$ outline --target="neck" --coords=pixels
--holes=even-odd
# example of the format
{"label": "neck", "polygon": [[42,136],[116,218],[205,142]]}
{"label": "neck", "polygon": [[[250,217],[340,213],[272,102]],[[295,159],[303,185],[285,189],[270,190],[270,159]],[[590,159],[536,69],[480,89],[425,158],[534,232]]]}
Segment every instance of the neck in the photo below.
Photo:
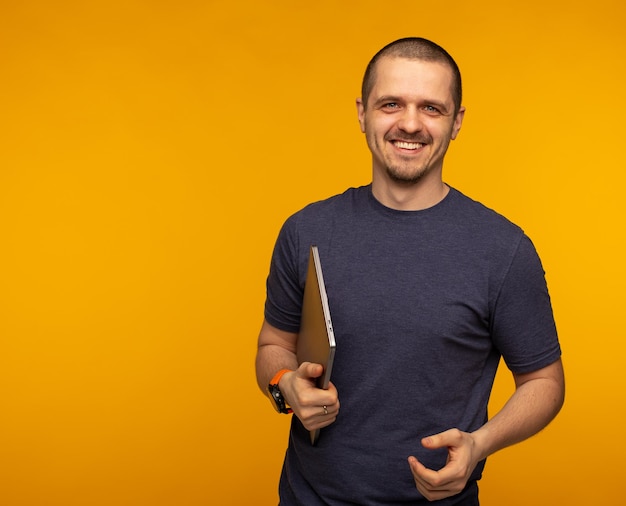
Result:
{"label": "neck", "polygon": [[414,211],[426,209],[432,207],[442,201],[449,192],[449,188],[443,181],[429,182],[420,181],[413,183],[386,182],[382,184],[374,178],[372,185],[372,192],[374,196],[380,203],[389,208],[404,211]]}

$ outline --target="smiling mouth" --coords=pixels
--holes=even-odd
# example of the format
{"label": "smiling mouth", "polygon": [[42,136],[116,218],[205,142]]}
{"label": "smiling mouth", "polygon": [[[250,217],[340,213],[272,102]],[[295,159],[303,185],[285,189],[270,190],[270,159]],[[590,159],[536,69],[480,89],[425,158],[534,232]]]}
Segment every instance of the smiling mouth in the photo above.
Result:
{"label": "smiling mouth", "polygon": [[394,141],[393,143],[395,147],[403,149],[412,150],[416,150],[424,146],[424,144],[414,142],[398,141]]}

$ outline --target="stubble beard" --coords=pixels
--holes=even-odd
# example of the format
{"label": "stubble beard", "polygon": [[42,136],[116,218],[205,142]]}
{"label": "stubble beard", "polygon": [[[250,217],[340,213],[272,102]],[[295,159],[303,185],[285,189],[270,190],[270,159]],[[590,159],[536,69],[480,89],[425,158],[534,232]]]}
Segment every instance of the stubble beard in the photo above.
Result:
{"label": "stubble beard", "polygon": [[422,167],[413,170],[400,168],[398,166],[386,165],[385,168],[387,174],[390,179],[395,182],[409,185],[417,183],[430,171],[426,168]]}
{"label": "stubble beard", "polygon": [[[400,155],[400,160],[396,161],[390,159],[384,160],[384,168],[389,178],[394,182],[409,185],[417,183],[432,170],[428,160],[417,161],[412,159],[411,155],[404,156]],[[419,143],[425,146],[432,146],[432,140],[426,136],[422,135],[412,136],[400,135],[397,132],[385,137],[383,142],[387,142],[391,143],[391,140],[397,140],[412,143]]]}
{"label": "stubble beard", "polygon": [[408,185],[416,184],[433,171],[433,169],[428,160],[424,161],[418,161],[410,159],[410,157],[406,157],[407,159],[398,161],[386,160],[384,165],[384,169],[387,175],[393,182]]}

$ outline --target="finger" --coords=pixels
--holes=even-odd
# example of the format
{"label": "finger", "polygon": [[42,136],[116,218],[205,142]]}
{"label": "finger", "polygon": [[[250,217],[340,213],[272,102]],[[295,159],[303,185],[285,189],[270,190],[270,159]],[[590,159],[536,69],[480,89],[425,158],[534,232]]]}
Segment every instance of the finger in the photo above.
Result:
{"label": "finger", "polygon": [[418,480],[426,484],[431,484],[431,482],[436,482],[437,478],[437,472],[425,467],[418,459],[411,455],[408,460],[411,470],[416,481]]}
{"label": "finger", "polygon": [[430,490],[448,490],[450,485],[457,479],[457,472],[448,465],[437,471],[427,468],[413,456],[409,457],[409,464],[416,483],[418,482]]}
{"label": "finger", "polygon": [[339,409],[339,402],[332,404],[322,404],[321,406],[317,405],[314,408],[316,416],[333,418],[337,416]]}
{"label": "finger", "polygon": [[335,422],[337,417],[336,412],[331,412],[328,406],[316,406],[311,408],[307,408],[306,413],[301,420],[303,424],[307,429],[312,430],[325,427]]}
{"label": "finger", "polygon": [[447,480],[441,480],[439,473],[427,468],[422,464],[415,457],[411,456],[408,460],[414,479],[417,488],[420,493],[430,501],[442,499],[448,497],[457,493],[453,487],[453,484]]}

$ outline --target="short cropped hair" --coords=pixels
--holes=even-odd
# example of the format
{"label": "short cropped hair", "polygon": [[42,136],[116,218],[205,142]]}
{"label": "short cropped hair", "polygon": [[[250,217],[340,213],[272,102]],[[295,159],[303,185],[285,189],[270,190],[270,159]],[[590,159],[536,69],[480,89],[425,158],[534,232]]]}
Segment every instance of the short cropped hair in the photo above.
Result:
{"label": "short cropped hair", "polygon": [[367,101],[376,80],[376,64],[378,60],[384,57],[394,57],[441,63],[448,66],[451,70],[453,75],[452,92],[456,112],[460,110],[462,99],[462,87],[461,76],[459,68],[455,61],[445,49],[431,41],[423,38],[413,37],[399,39],[390,43],[377,52],[370,61],[366,69],[362,83],[361,98],[364,106],[367,107]]}

